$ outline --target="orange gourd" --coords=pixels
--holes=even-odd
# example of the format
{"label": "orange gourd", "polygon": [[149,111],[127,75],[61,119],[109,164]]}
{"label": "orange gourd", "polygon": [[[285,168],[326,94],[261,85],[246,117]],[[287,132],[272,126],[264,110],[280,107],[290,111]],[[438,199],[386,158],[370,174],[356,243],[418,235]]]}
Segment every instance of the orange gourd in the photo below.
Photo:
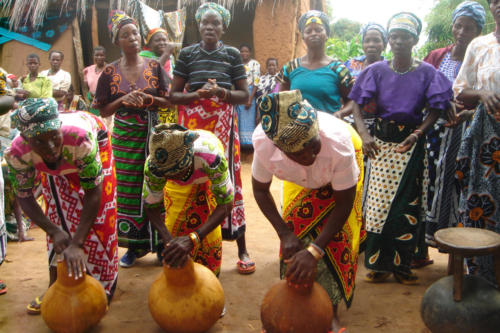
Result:
{"label": "orange gourd", "polygon": [[272,286],[265,296],[261,306],[261,320],[265,333],[326,333],[330,331],[333,317],[333,308],[327,292],[316,282],[308,284],[308,286],[303,285],[296,288],[288,285],[287,281],[283,280]]}
{"label": "orange gourd", "polygon": [[210,329],[220,317],[224,307],[224,293],[220,282],[211,270],[189,259],[185,266],[179,269],[173,269],[164,266],[162,272],[152,285],[149,292],[149,308],[153,318],[163,330],[169,333],[201,333]]}
{"label": "orange gourd", "polygon": [[77,279],[68,276],[67,266],[65,261],[60,261],[57,265],[57,279],[44,295],[41,306],[41,315],[48,327],[57,333],[81,333],[98,324],[107,311],[107,299],[105,291],[102,285],[94,278],[86,274]]}

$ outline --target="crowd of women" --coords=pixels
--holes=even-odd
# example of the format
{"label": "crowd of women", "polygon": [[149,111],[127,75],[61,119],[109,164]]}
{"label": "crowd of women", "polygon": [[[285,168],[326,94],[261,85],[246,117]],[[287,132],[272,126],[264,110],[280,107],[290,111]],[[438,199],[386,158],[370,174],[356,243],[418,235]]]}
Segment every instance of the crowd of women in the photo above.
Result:
{"label": "crowd of women", "polygon": [[[121,50],[121,58],[106,65],[104,48],[95,48],[95,65],[84,70],[94,114],[75,111],[68,113],[66,75],[59,69],[64,54],[54,51],[49,57],[52,66],[46,75],[38,74],[39,57],[30,55],[27,60],[29,72],[15,92],[19,102],[11,118],[19,132],[6,151],[10,179],[23,212],[47,233],[51,284],[56,279],[56,254],[61,254],[75,276],[87,272],[102,282],[110,300],[117,282],[118,266],[129,267],[148,252],[156,252],[160,261],[171,267],[183,266],[189,256],[219,275],[223,240],[237,240],[239,259],[236,264],[240,273],[251,273],[257,269],[246,248],[240,148],[253,147],[252,184],[256,202],[279,236],[281,244],[280,273],[292,285],[309,283],[315,278],[328,293],[334,307],[333,333],[341,331],[336,307],[343,299],[349,307],[353,298],[359,250],[365,250],[366,281],[383,282],[391,275],[401,284],[417,284],[419,278],[412,270],[432,263],[426,246],[435,246],[433,234],[441,228],[463,226],[489,229],[500,233],[500,69],[500,0],[488,0],[497,30],[481,37],[486,11],[477,1],[465,1],[454,10],[452,24],[454,44],[431,52],[423,61],[412,57],[423,27],[419,17],[405,11],[392,16],[386,28],[376,23],[366,23],[361,32],[364,55],[343,63],[325,54],[325,44],[331,32],[327,14],[313,10],[301,15],[298,25],[307,53],[286,63],[280,70],[276,58],[266,60],[266,74],[261,76],[259,63],[251,58],[251,47],[243,44],[239,50],[220,41],[232,18],[228,10],[215,3],[204,3],[195,14],[202,41],[182,49],[175,60],[164,29],[154,29],[142,38],[134,20],[119,10],[110,14],[110,38]],[[469,259],[467,270],[495,283],[492,258],[486,257]],[[269,191],[273,176],[283,181],[281,213]],[[43,213],[34,196],[35,188],[41,188],[47,211]],[[0,107],[12,108],[14,102],[4,88]],[[29,313],[39,313],[41,296],[28,305]],[[389,43],[393,58],[386,61],[381,55]],[[119,261],[117,255],[118,245],[129,249]],[[141,39],[146,40],[146,50],[141,50]],[[3,260],[4,241],[0,239]]]}

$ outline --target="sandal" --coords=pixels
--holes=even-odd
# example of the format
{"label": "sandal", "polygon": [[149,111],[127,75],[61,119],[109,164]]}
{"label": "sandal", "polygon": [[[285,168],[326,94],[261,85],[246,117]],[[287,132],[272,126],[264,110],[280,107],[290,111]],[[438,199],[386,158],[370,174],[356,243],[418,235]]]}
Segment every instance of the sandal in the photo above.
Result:
{"label": "sandal", "polygon": [[395,273],[393,273],[396,280],[398,282],[405,285],[414,285],[418,284],[418,281],[419,279],[417,275],[413,273],[393,272]]}
{"label": "sandal", "polygon": [[1,280],[0,281],[0,295],[2,295],[6,293],[7,293],[7,287],[5,283]]}
{"label": "sandal", "polygon": [[435,262],[433,260],[429,258],[424,258],[426,259],[417,259],[412,260],[410,267],[410,268],[415,269],[421,268],[432,264]]}
{"label": "sandal", "polygon": [[249,259],[244,261],[240,260],[236,263],[238,271],[241,274],[250,274],[254,272],[255,272],[256,268],[255,263],[253,260]]}
{"label": "sandal", "polygon": [[379,283],[384,281],[392,274],[388,272],[381,272],[371,271],[365,276],[365,280],[368,282],[375,283]]}
{"label": "sandal", "polygon": [[31,315],[39,315],[41,312],[41,307],[42,301],[41,297],[36,297],[27,307],[27,313]]}

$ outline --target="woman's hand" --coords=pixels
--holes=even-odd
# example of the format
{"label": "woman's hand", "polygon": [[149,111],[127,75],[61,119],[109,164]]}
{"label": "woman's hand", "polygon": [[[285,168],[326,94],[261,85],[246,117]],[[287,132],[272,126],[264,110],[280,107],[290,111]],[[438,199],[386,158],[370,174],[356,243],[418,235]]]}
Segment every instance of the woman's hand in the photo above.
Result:
{"label": "woman's hand", "polygon": [[139,91],[133,91],[122,97],[122,103],[125,107],[136,108],[140,108],[144,105],[144,101],[143,97],[145,94]]}
{"label": "woman's hand", "polygon": [[317,261],[310,252],[305,249],[298,252],[290,259],[284,260],[287,265],[287,270],[285,276],[289,283],[296,285],[300,285],[312,282],[312,277],[316,271],[317,265]]}
{"label": "woman's hand", "polygon": [[71,243],[62,253],[66,262],[68,269],[68,276],[72,276],[76,279],[83,276],[85,274],[86,270],[85,264],[86,260],[85,255],[83,248],[77,246]]}
{"label": "woman's hand", "polygon": [[371,159],[374,159],[380,150],[372,136],[368,134],[362,136],[363,146],[363,151],[366,156]]}
{"label": "woman's hand", "polygon": [[16,94],[15,98],[18,100],[23,100],[29,97],[29,91],[22,89],[16,89]]}
{"label": "woman's hand", "polygon": [[291,232],[287,232],[284,236],[280,237],[282,254],[284,260],[290,259],[293,255],[299,251],[300,251],[305,248],[304,247],[302,243],[297,237],[296,235]]}
{"label": "woman's hand", "polygon": [[448,127],[453,127],[458,125],[459,124],[459,120],[457,116],[456,108],[455,103],[450,103],[450,107],[446,110],[446,117],[448,122],[443,126]]}
{"label": "woman's hand", "polygon": [[400,153],[404,153],[411,149],[411,148],[416,142],[418,138],[418,137],[416,134],[412,133],[402,142],[395,148],[395,152]]}
{"label": "woman's hand", "polygon": [[203,98],[208,99],[212,97],[218,93],[221,89],[217,84],[215,79],[208,79],[208,82],[204,84],[201,88],[196,91],[200,98]]}
{"label": "woman's hand", "polygon": [[252,104],[252,99],[249,99],[245,105],[245,109],[248,110],[249,110]]}
{"label": "woman's hand", "polygon": [[70,238],[68,234],[64,231],[60,229],[57,229],[54,233],[50,235],[51,241],[52,239],[54,251],[58,254],[60,254],[69,246],[70,242]]}
{"label": "woman's hand", "polygon": [[182,236],[173,239],[166,244],[163,252],[164,262],[168,267],[175,268],[182,268],[186,263],[188,259],[189,255],[193,248],[193,244],[189,236]]}
{"label": "woman's hand", "polygon": [[488,113],[495,117],[495,118],[498,122],[500,115],[500,93],[496,93],[491,91],[483,91],[480,95],[480,99],[481,101],[484,105]]}

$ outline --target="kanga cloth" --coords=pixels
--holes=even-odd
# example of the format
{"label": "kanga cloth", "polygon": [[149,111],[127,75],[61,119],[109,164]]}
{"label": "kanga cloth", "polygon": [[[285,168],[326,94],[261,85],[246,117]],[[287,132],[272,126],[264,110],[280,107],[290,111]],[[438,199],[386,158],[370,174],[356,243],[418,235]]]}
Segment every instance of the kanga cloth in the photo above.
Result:
{"label": "kanga cloth", "polygon": [[423,189],[427,187],[425,159],[424,138],[422,136],[406,153],[398,153],[393,150],[416,128],[412,126],[405,126],[392,121],[376,120],[375,127],[375,141],[380,150],[374,159],[370,160],[370,174],[367,188],[366,221],[367,237],[365,255],[365,266],[371,270],[381,272],[398,272],[406,274],[411,273],[410,264],[416,247],[419,227],[423,217],[423,203],[425,203],[425,193]]}
{"label": "kanga cloth", "polygon": [[[63,140],[63,161],[60,167],[56,170],[49,169],[37,154],[33,152],[20,136],[16,137],[6,154],[6,158],[9,164],[10,180],[18,196],[25,197],[32,195],[32,191],[35,175],[35,170],[40,172],[41,178],[42,193],[46,203],[46,215],[50,221],[73,237],[80,222],[80,217],[83,207],[84,189],[90,189],[102,183],[102,191],[101,202],[96,219],[90,230],[83,247],[87,260],[86,264],[87,272],[100,281],[109,297],[113,293],[118,273],[118,250],[116,224],[116,181],[110,137],[105,126],[100,119],[86,112],[61,113]],[[47,244],[49,259],[49,264],[55,262],[56,255],[51,238],[47,236]]]}
{"label": "kanga cloth", "polygon": [[[352,127],[347,126],[351,132],[352,140],[360,173],[356,187],[356,194],[352,210],[341,231],[330,241],[325,249],[326,253],[322,261],[318,263],[318,270],[316,280],[328,293],[333,305],[337,305],[340,301],[342,296],[349,308],[353,299],[357,266],[359,245],[366,235],[362,227],[362,209],[361,205],[363,184],[363,163],[362,140]],[[335,198],[330,184],[318,189],[307,189],[288,181],[283,181],[283,219],[298,238],[307,243],[320,234],[331,212],[335,206]],[[286,271],[285,265],[281,264],[281,277],[283,278]],[[331,283],[333,278],[336,284]],[[329,273],[325,275],[325,270]]]}
{"label": "kanga cloth", "polygon": [[234,107],[230,104],[223,102],[217,97],[213,97],[210,99],[201,99],[184,106],[179,105],[179,123],[185,127],[192,130],[199,129],[207,130],[215,134],[222,143],[228,164],[230,176],[234,187],[234,201],[231,215],[226,219],[222,225],[222,235],[224,239],[229,240],[237,239],[240,235],[244,233],[246,229],[243,201],[240,155],[240,143],[238,133],[237,117],[234,111]]}

